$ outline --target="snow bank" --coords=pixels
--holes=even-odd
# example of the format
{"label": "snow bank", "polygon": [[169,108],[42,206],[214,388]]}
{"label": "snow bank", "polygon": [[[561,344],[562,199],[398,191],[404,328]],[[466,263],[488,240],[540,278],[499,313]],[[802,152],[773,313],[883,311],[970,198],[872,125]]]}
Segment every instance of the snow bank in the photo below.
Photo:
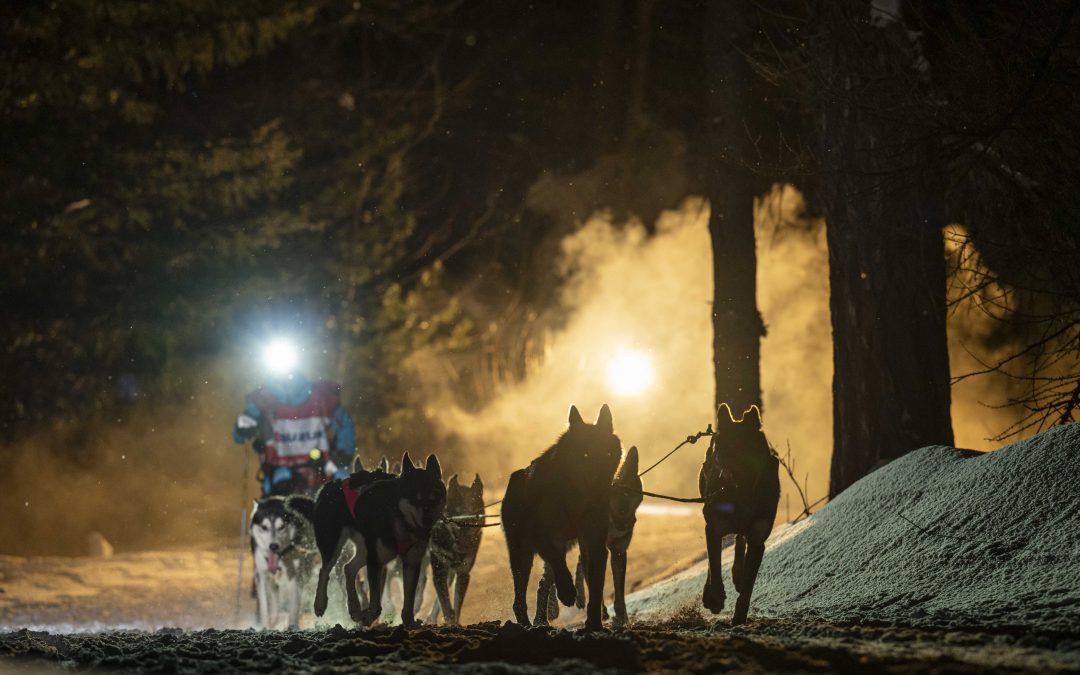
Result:
{"label": "snow bank", "polygon": [[[1080,423],[1057,428],[992,453],[976,454],[941,446],[919,449],[863,478],[806,521],[773,531],[755,589],[750,616],[796,617],[834,622],[874,622],[931,627],[974,627],[1080,633]],[[707,567],[703,562],[667,580],[628,597],[629,613],[643,619],[656,618],[692,606],[700,607],[700,593]],[[728,610],[734,604],[729,551],[724,579],[729,596]]]}

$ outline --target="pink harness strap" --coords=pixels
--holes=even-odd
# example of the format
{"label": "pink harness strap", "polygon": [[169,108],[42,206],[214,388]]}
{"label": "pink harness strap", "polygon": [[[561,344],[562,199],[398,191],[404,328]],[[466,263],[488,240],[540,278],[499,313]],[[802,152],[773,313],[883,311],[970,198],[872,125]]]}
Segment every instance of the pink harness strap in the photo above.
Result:
{"label": "pink harness strap", "polygon": [[342,480],[341,484],[342,488],[342,492],[351,515],[355,518],[356,517],[355,506],[361,492],[352,487],[348,478]]}

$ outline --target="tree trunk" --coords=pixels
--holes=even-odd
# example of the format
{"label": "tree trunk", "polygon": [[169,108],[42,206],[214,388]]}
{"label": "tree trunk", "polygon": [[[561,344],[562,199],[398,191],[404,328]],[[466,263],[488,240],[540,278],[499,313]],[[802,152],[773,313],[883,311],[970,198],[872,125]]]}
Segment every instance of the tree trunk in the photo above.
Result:
{"label": "tree trunk", "polygon": [[[855,103],[872,56],[852,39],[829,45],[830,60],[843,90],[824,105],[820,155],[825,158],[826,182],[823,195],[829,252],[834,360],[834,442],[829,493],[832,497],[880,465],[921,446],[953,443],[950,413],[950,379],[946,333],[946,284],[940,180],[935,182],[928,148],[902,127],[873,113],[874,107]],[[900,53],[892,62],[893,67],[910,67],[911,59]],[[883,71],[869,75],[888,79],[889,64],[883,63]]]}
{"label": "tree trunk", "polygon": [[726,3],[707,3],[705,11],[705,52],[708,63],[710,109],[708,174],[706,184],[710,205],[709,225],[713,256],[714,291],[713,308],[715,391],[717,405],[727,402],[737,415],[754,403],[761,407],[760,372],[760,341],[764,334],[764,326],[756,304],[756,259],[754,225],[754,199],[760,193],[763,181],[750,169],[752,149],[746,126],[756,120],[755,110],[761,103],[753,100],[752,85],[753,75],[744,55],[752,39],[751,18],[754,12],[747,1]]}

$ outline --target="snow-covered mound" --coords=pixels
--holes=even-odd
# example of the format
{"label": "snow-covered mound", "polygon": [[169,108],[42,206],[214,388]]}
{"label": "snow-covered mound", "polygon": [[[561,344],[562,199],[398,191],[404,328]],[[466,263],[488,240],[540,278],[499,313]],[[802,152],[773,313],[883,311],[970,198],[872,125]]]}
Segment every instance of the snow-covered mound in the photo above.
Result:
{"label": "snow-covered mound", "polygon": [[[777,528],[768,546],[754,592],[750,616],[799,617],[837,622],[879,622],[919,626],[1020,628],[1080,635],[1080,423],[1054,429],[991,453],[975,454],[941,446],[919,449],[862,478],[812,517],[793,526]],[[692,606],[700,607],[700,593],[707,567],[703,563],[628,598],[628,610],[641,618],[654,618]],[[724,579],[730,607],[735,603],[728,558]]]}

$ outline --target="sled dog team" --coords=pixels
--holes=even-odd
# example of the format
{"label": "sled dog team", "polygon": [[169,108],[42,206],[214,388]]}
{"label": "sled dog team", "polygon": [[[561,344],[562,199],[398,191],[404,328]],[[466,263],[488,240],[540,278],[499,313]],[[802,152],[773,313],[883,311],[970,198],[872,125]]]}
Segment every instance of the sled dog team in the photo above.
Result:
{"label": "sled dog team", "polygon": [[[369,471],[357,460],[349,477],[327,483],[314,499],[301,496],[264,498],[256,503],[250,526],[256,580],[257,622],[263,627],[275,627],[283,613],[290,628],[298,628],[303,596],[317,570],[313,612],[321,618],[327,610],[330,579],[342,575],[348,614],[359,625],[370,625],[382,615],[385,587],[400,576],[403,594],[401,618],[406,628],[419,625],[418,613],[429,566],[437,598],[426,620],[433,624],[441,613],[448,624],[458,623],[481,538],[484,509],[483,485],[478,474],[469,486],[459,483],[456,474],[444,483],[440,460],[433,454],[416,466],[407,451],[392,471],[386,459]],[[628,623],[624,596],[627,554],[643,493],[636,446],[623,453],[608,405],[602,406],[594,423],[586,423],[576,407],[570,406],[567,430],[526,467],[512,472],[500,508],[514,586],[513,613],[518,624],[530,625],[526,594],[535,556],[544,562],[532,622],[543,626],[558,615],[560,604],[586,609],[586,630],[600,630],[608,613],[602,599],[609,554],[615,593],[613,627]],[[702,596],[703,605],[715,614],[723,610],[726,598],[720,573],[723,536],[735,535],[732,579],[737,598],[731,623],[743,624],[779,498],[778,460],[765,439],[756,405],[736,420],[727,405],[722,405],[698,479],[704,515],[709,569]],[[580,549],[576,574],[571,574],[565,558],[575,544]]]}

